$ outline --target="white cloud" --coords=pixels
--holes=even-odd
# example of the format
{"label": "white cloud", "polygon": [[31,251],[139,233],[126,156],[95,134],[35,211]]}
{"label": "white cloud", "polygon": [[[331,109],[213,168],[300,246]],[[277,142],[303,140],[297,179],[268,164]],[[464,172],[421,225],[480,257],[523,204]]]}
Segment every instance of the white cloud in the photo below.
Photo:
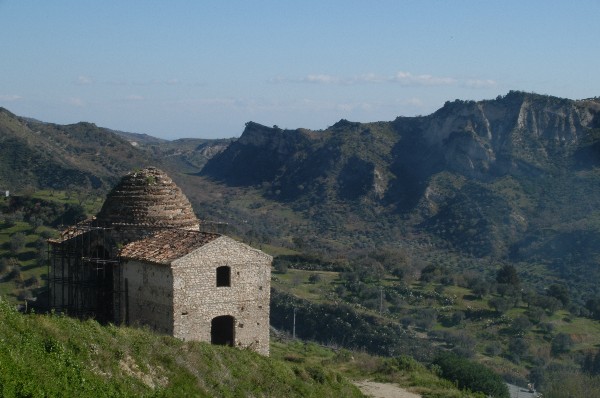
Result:
{"label": "white cloud", "polygon": [[172,78],[168,79],[164,79],[142,80],[135,81],[131,80],[107,80],[99,83],[108,85],[119,86],[149,86],[147,87],[156,86],[177,86],[181,85],[192,86],[203,86],[205,83],[191,82],[186,82],[176,78]]}
{"label": "white cloud", "polygon": [[447,77],[438,77],[427,74],[414,75],[409,72],[398,71],[392,78],[391,81],[399,83],[403,85],[414,86],[443,86],[452,85],[456,84],[457,80],[453,78]]}
{"label": "white cloud", "polygon": [[304,78],[302,81],[310,83],[325,84],[340,83],[342,81],[338,78],[330,75],[324,74],[311,74]]}
{"label": "white cloud", "polygon": [[413,98],[415,97],[400,101],[400,104],[403,105],[407,105],[419,107],[425,106],[422,100],[418,98]]}
{"label": "white cloud", "polygon": [[474,89],[491,88],[495,87],[499,84],[494,80],[490,79],[462,79],[446,76],[436,76],[429,74],[414,74],[410,72],[399,71],[392,75],[380,75],[373,73],[349,77],[338,76],[327,74],[310,74],[301,78],[288,78],[280,76],[269,80],[270,83],[278,84],[285,83],[305,83],[323,85],[346,85],[369,84],[399,84],[403,86],[418,87],[461,86]]}
{"label": "white cloud", "polygon": [[94,83],[94,81],[92,77],[82,75],[77,77],[76,82],[77,85],[89,85]]}
{"label": "white cloud", "polygon": [[73,106],[78,107],[84,107],[86,104],[84,100],[80,98],[72,97],[67,100],[67,103]]}
{"label": "white cloud", "polygon": [[385,77],[377,75],[373,73],[369,73],[354,79],[358,82],[377,83],[381,83],[387,81],[385,80],[389,80]]}
{"label": "white cloud", "polygon": [[18,95],[0,95],[0,101],[12,102],[17,101],[23,99],[23,97]]}
{"label": "white cloud", "polygon": [[415,75],[409,72],[400,71],[391,76],[379,75],[374,73],[370,73],[362,75],[349,77],[336,76],[328,74],[311,74],[299,79],[281,77],[277,77],[270,80],[271,83],[305,83],[329,85],[332,84],[342,85],[396,83],[407,86],[444,86],[457,84],[458,80],[450,77],[439,77],[427,74]]}
{"label": "white cloud", "polygon": [[241,100],[240,99],[226,98],[220,98],[216,97],[218,98],[205,98],[198,100],[198,104],[201,105],[209,105],[224,106],[228,106],[239,105]]}
{"label": "white cloud", "polygon": [[465,87],[472,88],[478,89],[481,88],[492,88],[497,86],[498,84],[495,80],[487,79],[469,79],[464,82]]}

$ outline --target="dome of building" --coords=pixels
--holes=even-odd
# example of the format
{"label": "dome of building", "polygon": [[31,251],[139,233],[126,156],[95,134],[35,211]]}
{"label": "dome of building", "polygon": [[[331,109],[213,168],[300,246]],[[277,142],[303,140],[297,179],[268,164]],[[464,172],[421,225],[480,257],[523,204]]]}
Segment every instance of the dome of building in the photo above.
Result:
{"label": "dome of building", "polygon": [[123,177],[116,187],[110,191],[96,219],[102,224],[107,226],[130,225],[134,226],[197,229],[199,222],[188,199],[166,173],[154,167],[149,167],[142,170],[132,172]]}

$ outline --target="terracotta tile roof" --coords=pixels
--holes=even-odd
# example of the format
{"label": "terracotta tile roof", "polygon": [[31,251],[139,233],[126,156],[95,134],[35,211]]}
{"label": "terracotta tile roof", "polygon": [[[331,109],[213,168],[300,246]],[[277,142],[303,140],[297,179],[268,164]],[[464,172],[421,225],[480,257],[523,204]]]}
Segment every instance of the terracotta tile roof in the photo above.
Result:
{"label": "terracotta tile roof", "polygon": [[95,218],[91,218],[80,222],[75,225],[67,227],[66,229],[61,232],[59,237],[55,239],[47,239],[48,243],[53,244],[59,244],[73,238],[81,235],[86,232],[90,230],[94,224]]}
{"label": "terracotta tile roof", "polygon": [[139,241],[132,242],[124,246],[120,251],[119,255],[122,259],[137,260],[159,264],[169,264],[173,261],[206,244],[221,236],[218,234],[179,229],[170,229],[157,233],[157,234]]}

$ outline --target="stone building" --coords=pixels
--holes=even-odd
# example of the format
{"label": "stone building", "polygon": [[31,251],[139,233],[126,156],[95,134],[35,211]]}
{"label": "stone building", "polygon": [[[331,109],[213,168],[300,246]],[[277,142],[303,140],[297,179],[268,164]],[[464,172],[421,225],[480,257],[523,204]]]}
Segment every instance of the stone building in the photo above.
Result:
{"label": "stone building", "polygon": [[127,174],[110,193],[97,216],[66,229],[57,240],[49,240],[50,252],[49,279],[51,309],[81,317],[94,317],[100,321],[131,325],[145,325],[161,333],[166,333],[185,340],[198,340],[253,349],[265,355],[269,354],[269,311],[271,256],[224,235],[202,231],[202,223],[197,219],[187,198],[165,173],[153,167]]}

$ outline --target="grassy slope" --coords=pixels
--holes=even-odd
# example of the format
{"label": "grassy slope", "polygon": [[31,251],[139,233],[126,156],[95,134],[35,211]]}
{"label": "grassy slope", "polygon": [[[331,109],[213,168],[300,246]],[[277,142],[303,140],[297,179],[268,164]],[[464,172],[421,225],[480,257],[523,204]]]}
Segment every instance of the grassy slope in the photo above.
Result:
{"label": "grassy slope", "polygon": [[272,357],[294,363],[302,364],[309,367],[320,366],[339,372],[354,380],[363,380],[368,379],[383,382],[397,384],[426,398],[470,398],[483,397],[484,394],[458,390],[452,382],[440,378],[436,374],[410,358],[402,356],[397,358],[386,358],[375,356],[362,352],[354,352],[343,349],[331,349],[316,344],[299,341],[288,343],[278,341],[271,344]]}
{"label": "grassy slope", "polygon": [[44,315],[20,315],[5,301],[0,301],[0,396],[35,396],[134,396],[265,397],[346,397],[361,396],[357,389],[340,375],[317,365],[294,364],[264,357],[249,351],[212,346],[206,343],[184,342],[170,337],[156,335],[146,330],[109,326],[104,328],[94,321],[81,321],[62,316]]}

